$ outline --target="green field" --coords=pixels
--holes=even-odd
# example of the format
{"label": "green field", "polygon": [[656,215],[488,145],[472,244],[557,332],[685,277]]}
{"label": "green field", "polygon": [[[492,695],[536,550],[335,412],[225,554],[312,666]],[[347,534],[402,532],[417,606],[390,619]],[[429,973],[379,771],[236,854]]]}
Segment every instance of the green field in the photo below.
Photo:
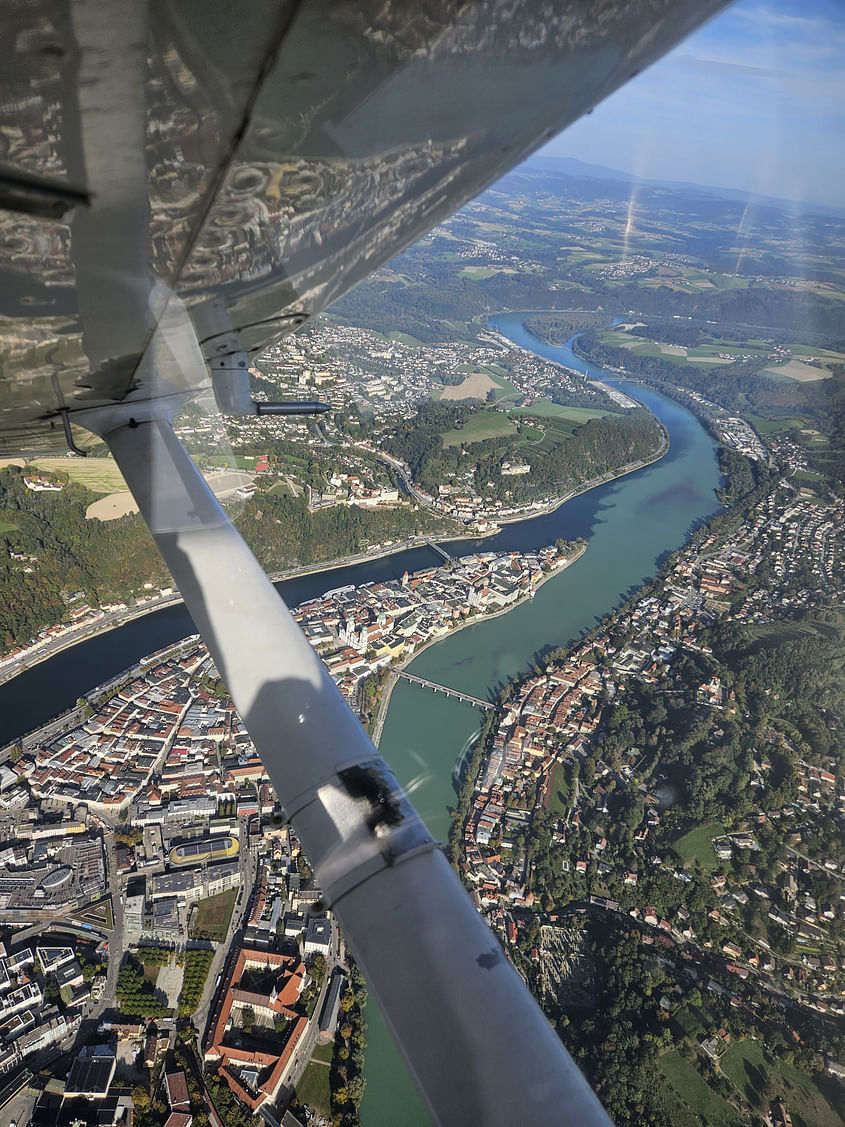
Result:
{"label": "green field", "polygon": [[268,491],[269,494],[278,496],[289,497],[294,496],[287,482],[283,481],[277,481]]}
{"label": "green field", "polygon": [[198,903],[196,915],[191,930],[191,938],[206,938],[212,941],[222,942],[226,937],[237,894],[237,889],[230,890],[208,898]]}
{"label": "green field", "polygon": [[393,331],[388,334],[388,339],[401,343],[409,347],[418,347],[422,346],[422,342],[415,337],[409,334],[397,331]]}
{"label": "green field", "polygon": [[718,836],[724,835],[725,831],[721,823],[715,822],[691,831],[672,843],[672,847],[686,864],[697,862],[705,869],[716,868],[717,860],[711,844],[711,839]]}
{"label": "green field", "polygon": [[327,1117],[330,1113],[330,1088],[329,1084],[330,1070],[328,1065],[312,1058],[296,1087],[296,1096],[301,1104],[307,1104],[315,1113],[321,1113]]}
{"label": "green field", "polygon": [[565,782],[566,768],[564,764],[558,762],[554,768],[550,786],[547,809],[552,818],[565,817],[570,807],[569,798],[564,798],[558,785],[557,781],[559,777]]}
{"label": "green field", "polygon": [[538,418],[565,419],[579,424],[584,423],[594,418],[603,418],[610,412],[555,403],[549,400],[534,400],[530,407],[520,407],[510,411],[511,417],[523,417],[527,416]]}
{"label": "green field", "polygon": [[127,486],[124,478],[116,464],[111,458],[91,458],[87,459],[60,457],[45,457],[31,463],[33,468],[52,473],[59,471],[67,475],[70,480],[80,483],[92,491],[106,494],[126,490]]}
{"label": "green field", "polygon": [[810,485],[825,481],[826,479],[824,475],[812,471],[800,470],[796,470],[792,475],[793,480],[806,483]]}
{"label": "green field", "polygon": [[500,376],[492,369],[484,369],[485,372],[496,385],[498,390],[495,395],[496,403],[500,404],[509,399],[520,400],[522,396],[508,379]]}
{"label": "green field", "polygon": [[789,430],[806,428],[809,424],[808,420],[794,417],[766,418],[749,413],[744,416],[757,430],[761,435],[776,434]]}
{"label": "green field", "polygon": [[16,530],[18,526],[14,520],[5,516],[0,516],[0,534]]}
{"label": "green field", "polygon": [[447,432],[442,436],[443,447],[449,447],[477,442],[490,438],[504,436],[515,436],[517,432],[515,424],[503,413],[493,410],[484,410],[475,412],[463,426]]}
{"label": "green field", "polygon": [[812,1078],[787,1063],[769,1056],[758,1041],[745,1040],[732,1045],[720,1059],[720,1066],[726,1075],[752,1106],[764,1110],[770,1099],[780,1097],[784,1099],[792,1116],[795,1127],[841,1127],[842,1120],[820,1092]]}
{"label": "green field", "polygon": [[738,1113],[723,1099],[712,1090],[696,1069],[677,1052],[673,1051],[660,1057],[659,1067],[681,1099],[701,1117],[701,1121],[709,1127],[738,1127],[743,1122]]}
{"label": "green field", "polygon": [[691,1035],[704,1033],[713,1025],[714,1019],[712,1014],[704,1007],[695,1007],[687,1003],[682,1005],[672,1016],[672,1025],[676,1035],[680,1038]]}
{"label": "green field", "polygon": [[334,1052],[334,1043],[330,1042],[324,1045],[317,1044],[312,1052],[311,1061],[320,1061],[326,1064],[330,1064],[333,1058]]}
{"label": "green field", "polygon": [[462,269],[458,272],[458,277],[465,278],[472,280],[483,280],[496,275],[503,271],[499,268],[480,266],[469,266]]}

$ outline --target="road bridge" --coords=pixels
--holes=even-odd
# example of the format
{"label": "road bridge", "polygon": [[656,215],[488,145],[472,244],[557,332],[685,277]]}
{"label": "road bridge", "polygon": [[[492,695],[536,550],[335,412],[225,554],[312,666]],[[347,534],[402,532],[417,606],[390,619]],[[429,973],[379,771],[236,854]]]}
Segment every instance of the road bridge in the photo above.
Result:
{"label": "road bridge", "polygon": [[440,545],[430,540],[426,539],[425,541],[426,545],[442,557],[445,563],[452,565],[456,563],[456,558],[451,555]]}
{"label": "road bridge", "polygon": [[408,671],[391,667],[392,672],[414,684],[431,689],[435,692],[441,692],[449,697],[453,697],[477,707],[495,712],[497,706],[490,702],[462,692],[455,689],[412,674]]}

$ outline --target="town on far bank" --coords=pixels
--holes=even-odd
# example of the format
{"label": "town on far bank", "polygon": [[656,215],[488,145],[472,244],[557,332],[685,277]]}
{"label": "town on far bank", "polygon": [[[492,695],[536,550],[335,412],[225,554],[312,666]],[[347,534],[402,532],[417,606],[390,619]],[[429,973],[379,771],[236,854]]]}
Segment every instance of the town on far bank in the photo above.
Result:
{"label": "town on far bank", "polygon": [[[809,1076],[828,1076],[833,1108],[845,1070],[841,1020],[845,1013],[845,775],[837,743],[843,715],[838,657],[844,503],[776,476],[691,539],[654,582],[567,654],[551,655],[544,668],[519,682],[487,727],[462,791],[453,829],[452,854],[478,906],[584,1066],[601,1078],[595,1036],[580,1033],[571,1008],[588,1014],[603,997],[610,958],[632,958],[648,985],[648,1011],[639,1012],[642,1059],[695,1110],[702,1095],[719,1101],[724,1116],[761,1116],[769,1123],[836,1121]],[[596,1082],[613,1115],[629,1114],[636,1091],[633,1071],[618,1063],[612,1084]],[[756,1087],[742,1083],[748,1060],[772,1078]],[[617,998],[616,1019],[630,1016]],[[826,726],[812,719],[822,707]]]}

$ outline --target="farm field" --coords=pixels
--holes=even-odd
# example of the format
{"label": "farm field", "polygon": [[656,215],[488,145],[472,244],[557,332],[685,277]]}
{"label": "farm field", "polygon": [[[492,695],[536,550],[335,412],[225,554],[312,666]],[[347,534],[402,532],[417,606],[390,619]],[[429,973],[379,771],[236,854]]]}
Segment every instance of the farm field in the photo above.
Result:
{"label": "farm field", "polygon": [[475,370],[465,376],[461,384],[457,385],[449,385],[443,388],[439,396],[440,401],[457,401],[470,398],[486,400],[488,393],[497,391],[497,385],[488,373],[480,370]]}
{"label": "farm field", "polygon": [[811,382],[830,378],[832,374],[828,368],[820,368],[794,358],[785,363],[770,366],[762,369],[762,374],[768,375],[774,378],[794,380],[801,382]]}
{"label": "farm field", "polygon": [[715,822],[696,828],[675,841],[673,847],[685,864],[697,862],[704,868],[716,868],[717,860],[711,842],[712,838],[724,835],[725,831],[721,823]]}
{"label": "farm field", "polygon": [[39,458],[31,463],[33,467],[50,473],[61,472],[73,481],[80,483],[93,492],[110,493],[127,490],[125,479],[114,461],[110,458],[90,458],[47,457]]}
{"label": "farm field", "polygon": [[788,430],[807,428],[808,420],[794,417],[768,418],[749,413],[744,416],[755,428],[762,435],[782,433]]}
{"label": "farm field", "polygon": [[490,410],[484,410],[472,415],[465,425],[445,433],[442,437],[443,447],[450,447],[482,441],[489,438],[504,436],[512,436],[516,434],[516,425],[504,414],[498,411]]}

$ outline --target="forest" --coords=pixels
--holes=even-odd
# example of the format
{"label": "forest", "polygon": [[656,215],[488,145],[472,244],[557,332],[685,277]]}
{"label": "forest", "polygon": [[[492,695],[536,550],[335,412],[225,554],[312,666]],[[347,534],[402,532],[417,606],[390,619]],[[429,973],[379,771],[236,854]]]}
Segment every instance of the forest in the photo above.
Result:
{"label": "forest", "polygon": [[79,591],[78,604],[87,603],[95,607],[106,601],[125,601],[142,592],[144,584],[167,585],[170,576],[141,518],[134,514],[111,522],[86,521],[85,510],[96,497],[81,485],[66,481],[62,493],[29,491],[23,484],[24,471],[12,465],[0,471],[0,591],[0,646],[3,650],[26,643],[44,627],[64,620],[73,608],[69,598]]}
{"label": "forest", "polygon": [[[462,473],[473,473],[475,492],[488,499],[518,504],[540,497],[561,496],[577,486],[634,462],[655,457],[660,447],[663,433],[653,416],[644,409],[592,420],[580,425],[554,420],[545,421],[543,442],[529,443],[518,430],[516,438],[506,436],[460,445],[444,446],[443,435],[465,425],[472,415],[485,408],[422,402],[414,421],[397,424],[383,436],[384,449],[409,463],[415,480],[425,489],[436,494],[439,485]],[[510,459],[530,466],[530,472],[520,476],[502,475],[502,463]]]}
{"label": "forest", "polygon": [[[32,492],[23,485],[24,471],[14,466],[0,470],[0,635],[0,650],[28,644],[44,628],[67,620],[75,606],[97,606],[110,601],[131,602],[136,596],[150,594],[144,585],[165,586],[173,582],[141,517],[137,514],[106,522],[85,519],[85,510],[98,497],[77,483],[66,482],[62,492]],[[244,504],[235,521],[267,571],[353,555],[387,539],[397,540],[424,531],[442,530],[446,519],[404,506],[377,510],[338,506],[309,513],[306,499],[261,492]]]}

